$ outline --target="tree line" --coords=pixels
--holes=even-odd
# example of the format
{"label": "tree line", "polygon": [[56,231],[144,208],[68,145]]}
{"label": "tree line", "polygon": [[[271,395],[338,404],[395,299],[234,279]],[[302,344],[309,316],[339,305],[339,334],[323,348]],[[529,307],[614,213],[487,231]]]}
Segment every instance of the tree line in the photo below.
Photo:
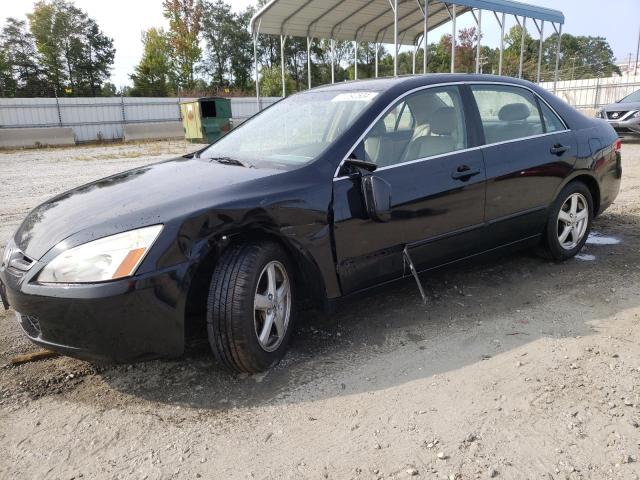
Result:
{"label": "tree line", "polygon": [[[258,0],[256,5],[236,13],[225,0],[162,0],[163,13],[168,22],[168,28],[152,28],[142,32],[143,54],[130,76],[131,84],[119,91],[108,81],[115,54],[113,40],[103,33],[96,22],[69,0],[39,0],[27,17],[27,21],[9,18],[0,31],[0,96],[86,95],[92,96],[121,94],[134,96],[251,95],[255,93],[253,58],[254,50],[249,24],[253,14],[268,0]],[[618,73],[612,50],[604,37],[562,35],[560,79],[603,77]],[[280,38],[261,34],[257,47],[262,95],[279,96],[282,90],[281,79]],[[288,38],[285,48],[285,78],[287,93],[307,89],[307,51],[306,38]],[[480,39],[475,27],[457,31],[456,46],[456,72],[475,72],[477,43]],[[331,51],[329,40],[315,39],[311,46],[311,75],[313,86],[331,82]],[[449,72],[451,59],[451,35],[443,35],[439,40],[427,45],[429,72]],[[516,25],[505,36],[503,75],[518,75],[522,29]],[[354,42],[336,41],[335,81],[354,79]],[[535,81],[538,61],[539,40],[525,31],[523,78]],[[374,77],[375,44],[358,43],[358,78]],[[553,80],[557,37],[556,33],[543,40],[542,80]],[[498,73],[499,49],[482,45],[480,58],[483,73]],[[384,45],[378,45],[379,76],[393,75],[393,57]],[[404,50],[398,56],[399,74],[413,73],[414,53]],[[422,72],[424,50],[420,48],[415,51],[416,72]]]}
{"label": "tree line", "polygon": [[96,22],[71,2],[65,0],[37,1],[31,13],[27,14],[27,21],[9,17],[0,31],[0,95],[5,97],[14,96],[27,96],[78,95],[93,96],[115,93],[115,87],[107,82],[115,54],[113,40],[103,33]]}

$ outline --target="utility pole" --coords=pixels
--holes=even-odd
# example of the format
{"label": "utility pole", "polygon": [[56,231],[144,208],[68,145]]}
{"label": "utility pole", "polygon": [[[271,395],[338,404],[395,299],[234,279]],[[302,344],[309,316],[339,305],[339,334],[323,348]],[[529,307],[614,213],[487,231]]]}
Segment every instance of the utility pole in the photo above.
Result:
{"label": "utility pole", "polygon": [[640,58],[640,29],[639,27],[638,37],[638,41],[636,55],[636,60],[635,64],[634,75],[638,76],[638,65]]}

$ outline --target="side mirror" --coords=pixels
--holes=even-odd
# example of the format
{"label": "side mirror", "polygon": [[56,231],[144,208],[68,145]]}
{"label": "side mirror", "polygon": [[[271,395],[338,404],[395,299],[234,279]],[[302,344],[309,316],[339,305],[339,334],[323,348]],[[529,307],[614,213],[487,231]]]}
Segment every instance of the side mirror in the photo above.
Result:
{"label": "side mirror", "polygon": [[361,186],[366,212],[371,219],[378,222],[388,222],[391,218],[391,185],[380,177],[369,174],[361,177]]}
{"label": "side mirror", "polygon": [[354,171],[361,173],[370,173],[375,171],[379,166],[375,163],[364,160],[360,160],[355,158],[349,158],[344,161],[344,165],[350,168]]}

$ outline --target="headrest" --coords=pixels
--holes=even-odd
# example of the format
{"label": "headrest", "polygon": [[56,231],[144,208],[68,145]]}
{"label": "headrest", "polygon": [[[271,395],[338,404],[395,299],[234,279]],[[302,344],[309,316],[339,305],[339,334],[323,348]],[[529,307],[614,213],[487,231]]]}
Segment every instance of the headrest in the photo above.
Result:
{"label": "headrest", "polygon": [[431,132],[437,135],[451,135],[457,128],[457,121],[454,107],[442,107],[435,111],[431,119]]}
{"label": "headrest", "polygon": [[503,106],[500,110],[498,116],[500,121],[521,121],[527,119],[531,113],[530,108],[526,104],[522,103],[511,103]]}
{"label": "headrest", "polygon": [[378,137],[383,136],[387,134],[386,126],[383,120],[381,120],[377,122],[369,132],[368,136]]}

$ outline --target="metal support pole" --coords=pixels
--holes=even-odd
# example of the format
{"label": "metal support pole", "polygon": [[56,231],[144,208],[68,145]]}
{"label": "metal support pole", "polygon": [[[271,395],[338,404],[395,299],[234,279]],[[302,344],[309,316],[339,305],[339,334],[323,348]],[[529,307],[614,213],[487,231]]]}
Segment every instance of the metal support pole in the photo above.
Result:
{"label": "metal support pole", "polygon": [[554,79],[554,93],[558,92],[557,91],[557,84],[559,77],[559,67],[561,47],[562,25],[562,24],[559,25],[558,34],[558,39],[556,55],[556,59]]}
{"label": "metal support pole", "polygon": [[378,42],[375,42],[375,78],[378,78],[379,74],[379,46]]}
{"label": "metal support pole", "polygon": [[640,30],[639,28],[638,39],[637,49],[636,56],[636,61],[634,71],[634,75],[638,76],[638,65],[640,58]]}
{"label": "metal support pole", "polygon": [[310,56],[311,48],[311,43],[312,39],[309,37],[307,37],[307,65],[308,73],[307,71],[308,81],[308,89],[312,88],[311,67],[311,54]]}
{"label": "metal support pole", "polygon": [[259,75],[258,56],[257,52],[258,46],[258,35],[257,32],[254,36],[254,58],[255,76],[256,94],[256,98],[258,111],[262,110],[261,109],[260,94]]}
{"label": "metal support pole", "polygon": [[543,51],[544,29],[544,20],[541,21],[540,32],[540,36],[539,49],[537,69],[537,83],[540,83],[541,79],[541,67]]}
{"label": "metal support pole", "polygon": [[286,40],[285,39],[284,35],[281,35],[280,39],[281,47],[281,70],[282,92],[282,98],[286,97],[286,93],[285,72],[285,66],[284,49]]}
{"label": "metal support pole", "polygon": [[481,46],[482,24],[482,11],[480,8],[478,11],[477,26],[478,24],[477,42],[476,65],[476,69],[475,73],[478,74],[480,73],[481,53]]}
{"label": "metal support pole", "polygon": [[358,81],[358,45],[357,40],[354,40],[353,44],[354,50],[354,79]]}
{"label": "metal support pole", "polygon": [[416,59],[417,51],[419,43],[416,41],[414,46],[413,44],[412,61],[412,74],[415,75],[416,73]]}
{"label": "metal support pole", "polygon": [[424,50],[423,61],[423,73],[426,74],[428,69],[428,24],[429,14],[428,10],[429,6],[429,0],[424,0],[424,12],[423,35]]}
{"label": "metal support pole", "polygon": [[526,22],[527,18],[523,16],[523,21],[521,27],[522,32],[521,33],[521,43],[519,63],[519,67],[518,78],[522,78],[523,74],[524,49],[525,47],[526,24]]}
{"label": "metal support pole", "polygon": [[398,77],[398,56],[399,52],[398,43],[398,0],[393,0],[394,25],[394,47],[395,51],[394,60],[394,77]]}
{"label": "metal support pole", "polygon": [[[62,127],[63,125],[61,111],[59,100],[57,93],[57,89],[54,85],[54,94],[56,102],[56,106],[59,126]],[[124,108],[122,111],[123,121],[124,123]],[[121,96],[121,101],[122,99],[122,94]]]}
{"label": "metal support pole", "polygon": [[498,75],[502,75],[503,66],[504,48],[504,34],[505,28],[506,14],[502,12],[502,18],[500,24],[501,29],[500,40],[499,64],[498,71]]}
{"label": "metal support pole", "polygon": [[453,3],[452,14],[452,31],[451,54],[451,73],[455,73],[455,61],[456,39],[456,7]]}
{"label": "metal support pole", "polygon": [[335,82],[335,40],[331,38],[330,42],[331,50],[331,83],[334,84]]}

